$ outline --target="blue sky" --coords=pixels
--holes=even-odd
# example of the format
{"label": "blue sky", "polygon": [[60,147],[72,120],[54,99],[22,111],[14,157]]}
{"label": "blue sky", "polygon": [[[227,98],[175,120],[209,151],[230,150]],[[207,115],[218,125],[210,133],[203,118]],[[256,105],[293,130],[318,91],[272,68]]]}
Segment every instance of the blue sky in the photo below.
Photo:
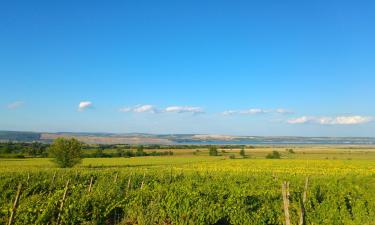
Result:
{"label": "blue sky", "polygon": [[247,135],[351,136],[374,136],[375,126],[375,88],[375,1],[279,1],[275,0],[259,1],[36,1],[0,1],[0,130],[65,131],[174,133],[205,133]]}

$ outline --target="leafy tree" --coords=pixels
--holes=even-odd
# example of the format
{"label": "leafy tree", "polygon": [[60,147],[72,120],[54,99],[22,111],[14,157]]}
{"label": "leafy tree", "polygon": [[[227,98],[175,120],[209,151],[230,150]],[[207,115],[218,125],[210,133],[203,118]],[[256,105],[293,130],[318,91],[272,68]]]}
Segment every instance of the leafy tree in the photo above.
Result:
{"label": "leafy tree", "polygon": [[4,153],[8,154],[12,153],[13,149],[14,151],[13,144],[10,140],[9,142],[5,143],[4,152]]}
{"label": "leafy tree", "polygon": [[142,145],[138,145],[140,146],[137,146],[136,156],[143,156],[147,155],[144,151],[144,146]]}
{"label": "leafy tree", "polygon": [[209,155],[212,156],[218,156],[218,151],[216,146],[210,146],[209,149]]}
{"label": "leafy tree", "polygon": [[240,156],[245,157],[246,156],[245,149],[243,148],[241,148],[240,153],[239,152]]}
{"label": "leafy tree", "polygon": [[144,146],[143,145],[139,145],[138,147],[137,145],[137,152],[143,152],[144,150]]}
{"label": "leafy tree", "polygon": [[99,147],[96,151],[95,153],[95,157],[99,158],[104,156],[104,149]]}
{"label": "leafy tree", "polygon": [[125,151],[122,149],[117,149],[116,152],[116,156],[119,157],[123,157],[125,155]]}
{"label": "leafy tree", "polygon": [[280,159],[281,158],[281,154],[277,151],[273,151],[273,152],[267,155],[266,158],[269,159]]}
{"label": "leafy tree", "polygon": [[52,157],[54,157],[54,161],[59,167],[63,168],[72,167],[77,164],[81,162],[81,157],[82,143],[78,141],[79,140],[73,138],[69,139],[61,138],[56,138],[52,144],[49,149],[49,152]]}
{"label": "leafy tree", "polygon": [[44,147],[42,143],[36,142],[32,142],[30,147],[26,149],[28,154],[31,156],[35,156],[40,155],[43,153]]}

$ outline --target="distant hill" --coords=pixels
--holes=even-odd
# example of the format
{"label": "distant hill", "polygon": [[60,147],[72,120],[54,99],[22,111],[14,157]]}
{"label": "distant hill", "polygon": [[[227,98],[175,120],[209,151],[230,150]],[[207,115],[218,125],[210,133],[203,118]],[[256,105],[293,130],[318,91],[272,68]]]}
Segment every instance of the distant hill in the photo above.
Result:
{"label": "distant hill", "polygon": [[59,137],[76,138],[82,142],[94,144],[157,144],[161,145],[184,144],[210,144],[223,145],[230,144],[253,145],[259,144],[264,145],[278,145],[301,144],[319,144],[356,145],[375,145],[375,137],[292,137],[275,137],[253,136],[242,136],[220,135],[198,134],[156,134],[134,133],[123,134],[109,133],[83,133],[67,132],[45,133],[32,132],[12,131],[0,131],[0,142],[13,141],[26,142],[39,141],[48,143]]}
{"label": "distant hill", "polygon": [[40,140],[41,134],[42,133],[33,132],[29,132],[11,131],[0,131],[0,141],[23,141],[27,142],[32,141],[36,141]]}

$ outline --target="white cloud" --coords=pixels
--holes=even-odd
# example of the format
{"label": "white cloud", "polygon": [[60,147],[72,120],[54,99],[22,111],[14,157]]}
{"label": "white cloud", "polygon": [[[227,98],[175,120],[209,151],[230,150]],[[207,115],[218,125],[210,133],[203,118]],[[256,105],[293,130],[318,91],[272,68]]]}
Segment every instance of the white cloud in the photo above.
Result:
{"label": "white cloud", "polygon": [[148,112],[155,113],[159,111],[152,105],[139,105],[132,107],[128,107],[120,109],[121,112],[128,112],[141,113]]}
{"label": "white cloud", "polygon": [[167,107],[164,109],[159,109],[152,105],[147,105],[149,104],[145,105],[139,105],[132,107],[127,107],[120,109],[121,112],[125,112],[142,113],[146,112],[155,113],[191,113],[195,114],[204,113],[204,111],[203,109],[199,107],[185,106],[171,106]]}
{"label": "white cloud", "polygon": [[293,111],[287,109],[279,108],[273,111],[277,112],[275,113],[284,114],[293,114]]}
{"label": "white cloud", "polygon": [[190,113],[197,114],[204,113],[204,110],[200,107],[184,106],[171,106],[166,108],[165,108],[164,112],[168,112],[181,113]]}
{"label": "white cloud", "polygon": [[353,125],[369,123],[369,122],[373,121],[373,117],[365,116],[361,116],[355,115],[357,116],[347,116],[327,117],[319,117],[305,116],[297,118],[294,118],[287,121],[290,124],[304,124],[309,123],[325,125]]}
{"label": "white cloud", "polygon": [[93,107],[93,103],[90,101],[82,101],[80,103],[79,102],[78,111],[82,111],[81,112],[85,110],[86,109],[91,108]]}
{"label": "white cloud", "polygon": [[292,111],[285,109],[281,108],[277,109],[267,109],[253,108],[249,108],[251,109],[241,110],[228,110],[221,113],[222,115],[227,116],[238,114],[246,115],[265,114],[272,114],[270,113],[279,114],[288,114],[293,113]]}
{"label": "white cloud", "polygon": [[239,114],[258,114],[267,113],[268,111],[263,109],[255,108],[251,109],[243,110],[239,111]]}
{"label": "white cloud", "polygon": [[314,120],[313,118],[304,116],[302,117],[289,119],[287,122],[290,124],[302,124],[310,122]]}
{"label": "white cloud", "polygon": [[7,105],[7,108],[10,109],[16,109],[21,107],[25,104],[24,103],[23,101],[17,101],[13,102]]}

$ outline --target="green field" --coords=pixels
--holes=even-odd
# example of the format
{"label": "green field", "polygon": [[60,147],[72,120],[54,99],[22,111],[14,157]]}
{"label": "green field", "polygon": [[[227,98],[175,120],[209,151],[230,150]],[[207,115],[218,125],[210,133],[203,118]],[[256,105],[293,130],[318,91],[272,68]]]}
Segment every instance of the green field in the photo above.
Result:
{"label": "green field", "polygon": [[[208,156],[207,150],[174,150],[175,156],[122,158],[85,158],[81,164],[71,169],[59,169],[47,158],[11,159],[0,159],[0,224],[7,224],[10,216],[18,185],[22,184],[20,199],[14,218],[14,224],[204,224],[285,224],[282,189],[283,180],[289,182],[289,211],[291,223],[298,224],[300,219],[302,197],[305,190],[305,180],[309,179],[306,191],[306,201],[303,205],[305,212],[304,220],[306,224],[375,224],[375,151],[370,148],[358,148],[354,149],[343,146],[330,147],[320,146],[294,148],[295,154],[288,153],[283,147],[273,148],[265,147],[246,150],[248,158],[243,158],[238,155],[238,149],[228,150],[216,157]],[[282,153],[282,159],[265,159],[264,155],[275,149]],[[235,155],[235,159],[231,159],[229,155]]]}

